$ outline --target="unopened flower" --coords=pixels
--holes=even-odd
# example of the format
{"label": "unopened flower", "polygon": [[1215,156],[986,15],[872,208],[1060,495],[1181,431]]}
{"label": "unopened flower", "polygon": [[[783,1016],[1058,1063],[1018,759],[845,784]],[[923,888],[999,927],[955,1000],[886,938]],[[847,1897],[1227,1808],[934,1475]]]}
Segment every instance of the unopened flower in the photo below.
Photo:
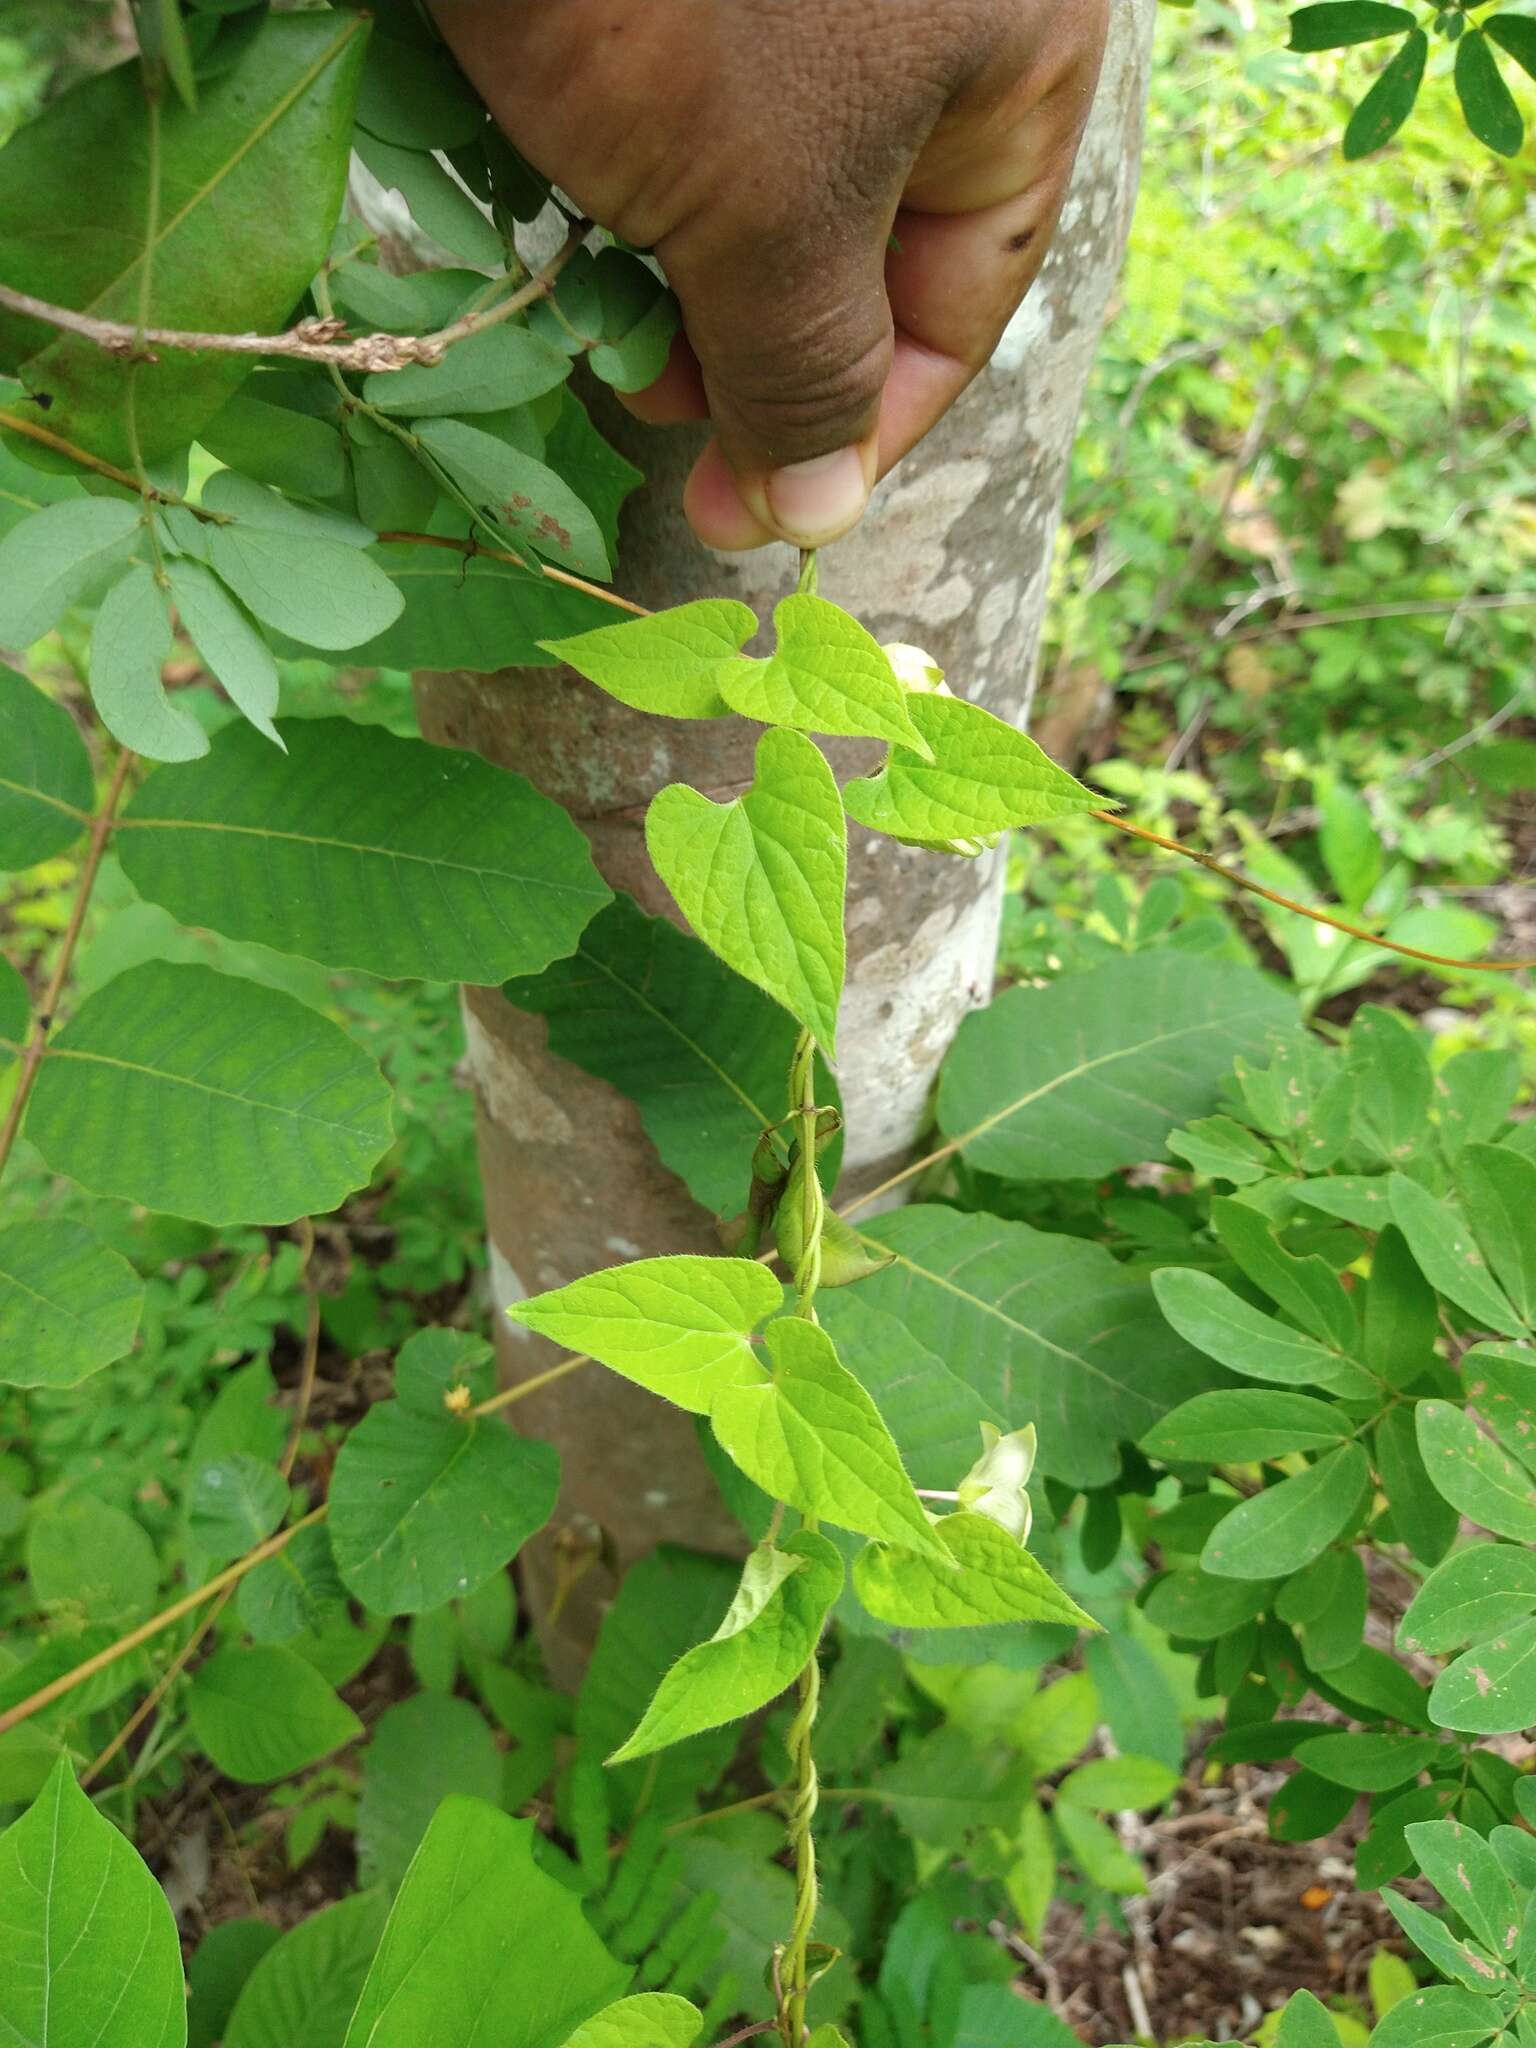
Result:
{"label": "unopened flower", "polygon": [[988,1516],[1009,1532],[1022,1545],[1028,1538],[1033,1513],[1026,1486],[1036,1461],[1037,1439],[1034,1424],[1003,1436],[992,1423],[980,1424],[984,1452],[956,1489],[960,1508]]}
{"label": "unopened flower", "polygon": [[882,650],[888,659],[898,679],[910,693],[952,695],[944,679],[944,672],[927,651],[908,643],[893,642],[885,644]]}

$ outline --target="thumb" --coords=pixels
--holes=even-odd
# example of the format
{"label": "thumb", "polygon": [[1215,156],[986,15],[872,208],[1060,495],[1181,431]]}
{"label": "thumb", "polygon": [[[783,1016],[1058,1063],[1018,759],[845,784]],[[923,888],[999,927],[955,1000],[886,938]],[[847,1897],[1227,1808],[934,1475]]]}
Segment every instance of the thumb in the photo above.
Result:
{"label": "thumb", "polygon": [[720,450],[742,503],[764,532],[803,547],[822,545],[849,530],[861,517],[874,484],[881,395],[892,359],[894,332],[883,279],[887,220],[809,222],[803,212],[757,225],[740,219],[741,200],[676,234],[658,251],[680,300],[686,334],[697,356]]}

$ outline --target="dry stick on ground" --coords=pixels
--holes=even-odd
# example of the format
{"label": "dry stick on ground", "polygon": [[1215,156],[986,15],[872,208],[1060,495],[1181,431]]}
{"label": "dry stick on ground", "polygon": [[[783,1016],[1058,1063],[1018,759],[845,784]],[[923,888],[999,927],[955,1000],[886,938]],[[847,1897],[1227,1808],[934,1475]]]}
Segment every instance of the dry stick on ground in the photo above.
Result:
{"label": "dry stick on ground", "polygon": [[379,333],[345,339],[345,323],[334,319],[307,319],[281,334],[269,335],[187,331],[106,320],[47,303],[21,291],[0,284],[0,306],[78,336],[127,361],[155,361],[155,349],[284,358],[319,363],[354,372],[387,373],[415,365],[435,366],[451,346],[509,319],[546,295],[591,228],[584,219],[573,226],[562,248],[533,279],[493,305],[427,335],[401,336]]}
{"label": "dry stick on ground", "polygon": [[92,822],[90,838],[72,909],[53,971],[44,992],[24,1050],[12,1100],[0,1130],[0,1174],[4,1170],[21,1125],[27,1102],[45,1053],[48,1036],[68,980],[99,870],[111,833],[114,817],[135,758],[126,750],[119,755],[102,804]]}

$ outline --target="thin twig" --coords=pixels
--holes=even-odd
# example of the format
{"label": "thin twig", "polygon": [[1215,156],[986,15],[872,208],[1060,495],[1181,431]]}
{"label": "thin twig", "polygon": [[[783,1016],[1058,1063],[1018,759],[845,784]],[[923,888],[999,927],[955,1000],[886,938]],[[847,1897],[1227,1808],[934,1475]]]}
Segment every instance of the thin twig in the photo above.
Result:
{"label": "thin twig", "polygon": [[1157,833],[1107,811],[1092,810],[1087,815],[1130,836],[1193,861],[1237,887],[1294,914],[1399,956],[1443,967],[1476,972],[1515,973],[1536,968],[1536,957],[1501,960],[1474,960],[1442,955],[1399,943],[1328,912],[1322,911],[1259,883],[1221,861],[1178,840]]}
{"label": "thin twig", "polygon": [[279,1553],[301,1530],[322,1520],[328,1511],[324,1504],[263,1543],[192,1592],[27,1697],[0,1716],[0,1736],[126,1656],[240,1580],[258,1564]]}
{"label": "thin twig", "polygon": [[[0,428],[17,434],[66,457],[76,464],[112,481],[138,492],[140,487],[138,478],[132,473],[86,451],[37,422],[5,410],[0,410]],[[156,490],[151,494],[157,499],[170,495]]]}
{"label": "thin twig", "polygon": [[210,1609],[132,1713],[82,1774],[80,1780],[83,1789],[91,1784],[161,1704],[170,1689],[217,1623],[237,1588],[231,1585],[218,1595]]}
{"label": "thin twig", "polygon": [[531,562],[511,551],[486,546],[474,539],[392,530],[379,533],[376,538],[380,543],[434,547],[459,553],[466,558],[482,557],[518,567],[552,581],[585,593],[633,616],[642,617],[655,616],[649,609],[607,588],[540,561]]}
{"label": "thin twig", "polygon": [[[1287,634],[1399,617],[1428,616],[1536,607],[1536,591],[1471,594],[1460,598],[1441,600],[1401,600],[1328,611],[1293,614],[1235,632],[1223,637],[1219,645],[1224,649]],[[1131,656],[1120,667],[1124,675],[1188,659],[1209,650],[1210,640],[1185,642],[1165,650]]]}
{"label": "thin twig", "polygon": [[451,346],[510,318],[546,295],[591,228],[584,219],[574,225],[563,247],[532,280],[489,308],[463,317],[434,332],[410,337],[378,333],[346,339],[346,323],[336,318],[305,319],[286,332],[268,335],[179,330],[100,319],[43,301],[30,294],[0,284],[0,306],[77,335],[123,361],[155,361],[155,349],[275,357],[318,363],[353,372],[388,373],[415,365],[436,366]]}
{"label": "thin twig", "polygon": [[[0,1735],[37,1713],[237,1583],[256,1566],[279,1553],[302,1530],[323,1522],[329,1514],[329,1503],[323,1503],[181,1599],[0,1715]],[[478,1404],[470,1413],[477,1417],[504,1409],[551,1382],[592,1361],[586,1356],[570,1356],[546,1371]]]}
{"label": "thin twig", "polygon": [[90,838],[68,923],[63,936],[53,970],[36,1013],[21,1062],[13,1096],[0,1129],[0,1175],[4,1172],[19,1131],[27,1102],[46,1050],[48,1036],[64,992],[118,806],[135,757],[126,749],[119,755],[101,807],[92,822]]}

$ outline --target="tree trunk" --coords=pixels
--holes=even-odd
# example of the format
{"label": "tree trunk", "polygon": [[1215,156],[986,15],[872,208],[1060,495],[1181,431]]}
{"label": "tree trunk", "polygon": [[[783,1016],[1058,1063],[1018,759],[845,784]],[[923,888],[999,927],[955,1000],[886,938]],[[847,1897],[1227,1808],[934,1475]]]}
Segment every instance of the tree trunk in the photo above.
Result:
{"label": "tree trunk", "polygon": [[[1154,0],[1119,0],[1096,104],[1055,241],[1042,273],[984,375],[880,491],[857,534],[823,554],[820,587],[883,638],[916,641],[936,656],[954,689],[1015,720],[1027,718],[1055,535],[1079,404],[1119,265],[1135,194]],[[468,990],[464,1009],[479,1125],[494,1300],[498,1307],[606,1264],[663,1252],[720,1250],[713,1224],[654,1155],[631,1105],[610,1088],[546,1052],[544,1022],[514,1010],[495,991]],[[989,996],[1001,900],[1003,852],[974,862],[922,854],[853,828],[849,879],[849,965],[839,1077],[849,1126],[843,1192],[872,1185],[910,1152],[939,1063],[964,1012]],[[645,857],[643,811],[656,788],[679,779],[720,798],[747,786],[757,730],[738,720],[685,724],[635,714],[565,670],[421,676],[417,689],[425,734],[522,771],[583,823],[604,876],[650,911],[677,914]],[[565,1464],[561,1503],[551,1530],[523,1556],[554,1669],[568,1675],[583,1657],[617,1569],[663,1540],[728,1550],[741,1546],[698,1451],[690,1418],[594,1367],[562,1380],[517,1409],[517,1426],[557,1444]],[[765,616],[794,583],[795,556],[781,547],[746,556],[714,556],[693,541],[677,508],[697,436],[648,434],[614,406],[598,406],[598,424],[648,471],[650,482],[626,514],[621,560],[624,591],[656,609],[709,593],[741,598]],[[552,1349],[501,1321],[497,1334],[507,1375],[520,1379],[552,1363]],[[840,773],[870,765],[861,742],[829,748]],[[592,1563],[550,1620],[557,1578],[588,1559]]]}

